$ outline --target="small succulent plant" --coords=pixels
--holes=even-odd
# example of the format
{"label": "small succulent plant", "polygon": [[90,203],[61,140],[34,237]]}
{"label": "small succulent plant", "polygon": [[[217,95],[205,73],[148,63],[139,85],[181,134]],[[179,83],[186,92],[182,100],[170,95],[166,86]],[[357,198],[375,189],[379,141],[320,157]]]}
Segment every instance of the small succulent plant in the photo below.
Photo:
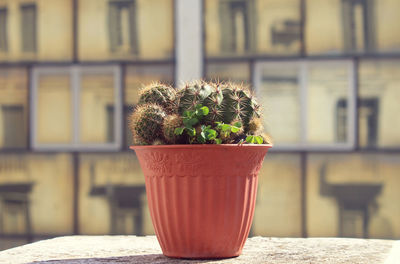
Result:
{"label": "small succulent plant", "polygon": [[152,83],[140,91],[138,105],[129,118],[129,124],[132,132],[134,144],[139,145],[182,144],[217,144],[242,143],[256,144],[271,143],[271,139],[263,130],[260,108],[253,94],[247,87],[230,83],[215,83],[200,81],[188,83],[178,89],[159,83]]}

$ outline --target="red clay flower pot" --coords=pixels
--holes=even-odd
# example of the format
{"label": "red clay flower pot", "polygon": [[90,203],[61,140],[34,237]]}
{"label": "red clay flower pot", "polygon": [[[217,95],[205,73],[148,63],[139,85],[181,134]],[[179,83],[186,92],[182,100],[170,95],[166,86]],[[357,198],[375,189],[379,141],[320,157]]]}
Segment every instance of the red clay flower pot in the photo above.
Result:
{"label": "red clay flower pot", "polygon": [[164,255],[177,258],[226,258],[240,255],[250,229],[254,212],[258,179],[258,173],[262,165],[264,157],[271,145],[161,145],[159,146],[134,146],[130,148],[135,150],[143,171],[145,179],[148,202],[154,229]]}

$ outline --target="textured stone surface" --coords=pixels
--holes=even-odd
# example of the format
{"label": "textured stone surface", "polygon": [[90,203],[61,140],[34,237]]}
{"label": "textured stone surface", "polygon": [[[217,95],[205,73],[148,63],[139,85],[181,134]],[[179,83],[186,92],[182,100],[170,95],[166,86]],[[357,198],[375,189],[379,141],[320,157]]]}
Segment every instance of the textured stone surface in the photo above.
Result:
{"label": "textured stone surface", "polygon": [[273,238],[255,237],[247,240],[242,255],[236,258],[220,260],[180,260],[168,258],[162,255],[161,250],[154,236],[143,237],[127,236],[71,236],[46,240],[0,252],[0,263],[55,263],[59,264],[64,263],[380,263],[391,264],[400,263],[400,243],[390,240],[375,240],[332,238]]}

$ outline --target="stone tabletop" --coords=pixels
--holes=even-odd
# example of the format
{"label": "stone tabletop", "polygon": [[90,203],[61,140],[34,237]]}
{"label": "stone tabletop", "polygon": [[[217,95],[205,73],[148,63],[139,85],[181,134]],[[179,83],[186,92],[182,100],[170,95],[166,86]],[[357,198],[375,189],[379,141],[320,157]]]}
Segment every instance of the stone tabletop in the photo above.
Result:
{"label": "stone tabletop", "polygon": [[162,255],[161,250],[154,236],[139,237],[133,236],[68,236],[45,240],[0,252],[0,263],[54,263],[58,264],[65,263],[373,263],[400,264],[400,241],[339,238],[276,238],[254,237],[247,240],[242,255],[236,258],[217,260],[181,260],[168,258]]}

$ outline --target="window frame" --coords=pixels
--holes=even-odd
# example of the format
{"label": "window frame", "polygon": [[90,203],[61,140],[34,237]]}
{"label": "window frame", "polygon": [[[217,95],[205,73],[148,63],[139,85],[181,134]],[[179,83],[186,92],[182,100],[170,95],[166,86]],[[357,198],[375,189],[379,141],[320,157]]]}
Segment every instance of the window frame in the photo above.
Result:
{"label": "window frame", "polygon": [[[261,79],[261,71],[264,65],[282,66],[290,64],[297,64],[299,68],[298,76],[299,84],[300,123],[300,143],[284,143],[275,145],[274,149],[278,151],[344,151],[353,150],[356,145],[356,130],[357,126],[356,109],[357,94],[356,83],[356,66],[353,60],[349,59],[331,60],[311,60],[303,59],[301,60],[287,60],[283,61],[269,60],[262,60],[254,62],[253,75],[251,76],[255,92],[258,98],[264,97],[260,90],[262,80]],[[347,64],[347,67],[349,75],[349,83],[347,95],[348,102],[347,113],[348,118],[347,123],[347,132],[348,138],[347,142],[341,143],[336,142],[323,144],[319,143],[314,144],[307,142],[307,126],[308,122],[307,111],[308,81],[308,65],[325,63],[328,65],[338,64],[343,65],[343,63]]]}
{"label": "window frame", "polygon": [[[75,65],[71,66],[63,66],[55,67],[37,66],[32,68],[31,75],[31,92],[30,105],[31,117],[30,124],[31,128],[30,139],[32,149],[40,151],[50,151],[54,150],[69,151],[113,151],[121,149],[122,139],[122,109],[123,105],[122,98],[122,94],[121,69],[119,65],[98,65],[92,66]],[[80,84],[81,75],[85,73],[101,73],[103,72],[112,73],[114,77],[114,142],[106,143],[84,143],[80,142],[80,110],[81,82]],[[38,91],[39,87],[38,82],[40,74],[48,75],[61,73],[70,75],[70,88],[72,96],[71,106],[72,112],[72,141],[69,143],[41,143],[37,141],[38,117]]]}

